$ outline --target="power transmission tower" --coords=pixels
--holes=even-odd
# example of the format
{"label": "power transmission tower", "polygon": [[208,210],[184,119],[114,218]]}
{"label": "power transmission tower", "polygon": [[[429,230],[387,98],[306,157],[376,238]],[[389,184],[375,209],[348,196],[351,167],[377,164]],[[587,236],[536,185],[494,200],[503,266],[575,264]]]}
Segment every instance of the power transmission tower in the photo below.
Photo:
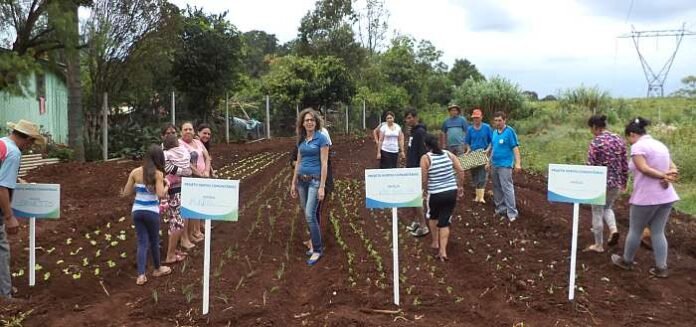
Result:
{"label": "power transmission tower", "polygon": [[[671,30],[636,31],[632,25],[632,32],[618,37],[621,38],[631,38],[634,44],[640,60],[648,86],[647,97],[660,97],[664,96],[663,86],[674,60],[684,36],[696,35],[696,33],[689,31],[685,29],[685,24],[683,24],[681,29]],[[657,73],[653,70],[641,52],[639,42],[640,38],[659,38],[661,37],[676,37],[676,46],[672,54]]]}

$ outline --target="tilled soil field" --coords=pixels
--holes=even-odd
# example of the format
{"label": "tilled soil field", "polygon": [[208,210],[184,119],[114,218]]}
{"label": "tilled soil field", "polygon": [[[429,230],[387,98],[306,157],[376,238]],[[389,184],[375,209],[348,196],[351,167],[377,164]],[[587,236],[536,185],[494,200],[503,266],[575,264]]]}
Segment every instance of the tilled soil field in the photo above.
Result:
{"label": "tilled soil field", "polygon": [[[692,326],[696,312],[696,222],[692,217],[674,212],[668,227],[670,278],[657,280],[650,278],[647,271],[654,259],[648,250],[639,249],[637,269],[629,272],[616,269],[609,261],[610,253],[620,253],[628,223],[626,198],[621,199],[616,212],[622,237],[619,246],[601,254],[578,253],[576,302],[567,302],[572,205],[547,203],[545,177],[528,173],[515,176],[517,202],[522,216],[513,223],[494,219],[490,196],[486,205],[473,205],[473,188],[459,201],[453,222],[448,262],[436,262],[429,247],[429,235],[419,240],[410,236],[405,228],[414,218],[410,210],[399,210],[401,307],[392,304],[391,212],[387,210],[366,210],[364,202],[364,169],[376,167],[374,144],[368,139],[336,138],[334,165],[336,187],[326,204],[322,221],[326,254],[315,267],[307,267],[303,240],[308,239],[306,223],[288,189],[292,172],[288,161],[293,139],[276,139],[252,144],[216,146],[213,150],[214,164],[221,178],[241,179],[240,221],[233,223],[213,223],[211,274],[211,313],[201,316],[202,242],[193,250],[185,261],[172,265],[175,273],[159,279],[152,277],[145,286],[135,286],[135,236],[130,217],[131,200],[117,197],[129,171],[139,163],[129,161],[88,164],[59,164],[31,172],[30,182],[59,183],[62,187],[62,219],[37,221],[37,286],[27,287],[28,239],[25,225],[19,235],[11,238],[14,281],[21,303],[3,303],[0,309],[0,324],[21,321],[24,326],[465,326],[652,326]],[[579,249],[591,242],[589,208],[581,208]]]}

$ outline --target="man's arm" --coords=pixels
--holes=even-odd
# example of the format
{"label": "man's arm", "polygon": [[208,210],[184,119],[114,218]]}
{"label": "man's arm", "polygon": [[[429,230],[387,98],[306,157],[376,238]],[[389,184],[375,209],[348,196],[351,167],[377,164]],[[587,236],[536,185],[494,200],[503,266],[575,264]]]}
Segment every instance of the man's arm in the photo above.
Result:
{"label": "man's arm", "polygon": [[4,219],[6,230],[8,234],[16,234],[18,230],[18,223],[12,212],[10,198],[10,192],[8,188],[0,186],[0,209],[2,209],[3,215],[2,219]]}

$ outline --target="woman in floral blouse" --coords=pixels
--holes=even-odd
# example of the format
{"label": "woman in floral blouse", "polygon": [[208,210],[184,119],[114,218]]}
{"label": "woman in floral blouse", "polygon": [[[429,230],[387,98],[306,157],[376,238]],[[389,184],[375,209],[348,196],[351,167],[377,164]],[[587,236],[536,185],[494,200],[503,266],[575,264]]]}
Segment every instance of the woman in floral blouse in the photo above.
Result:
{"label": "woman in floral blouse", "polygon": [[615,201],[622,190],[625,190],[628,177],[628,172],[627,149],[624,140],[618,135],[607,130],[606,115],[594,115],[588,119],[588,126],[595,137],[590,144],[588,152],[588,157],[587,164],[595,166],[607,166],[606,205],[592,205],[592,230],[595,240],[594,244],[586,248],[586,251],[603,252],[604,237],[603,239],[604,222],[606,222],[610,232],[610,236],[607,243],[610,247],[618,244],[619,236],[614,213],[612,208]]}

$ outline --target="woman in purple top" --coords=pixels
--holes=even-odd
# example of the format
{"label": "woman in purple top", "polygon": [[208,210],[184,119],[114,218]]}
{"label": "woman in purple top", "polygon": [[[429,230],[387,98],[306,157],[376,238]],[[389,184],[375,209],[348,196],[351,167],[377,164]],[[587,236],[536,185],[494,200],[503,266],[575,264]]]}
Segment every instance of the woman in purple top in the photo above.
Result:
{"label": "woman in purple top", "polygon": [[671,159],[669,151],[665,145],[648,135],[645,128],[650,122],[638,116],[626,126],[625,133],[631,145],[629,168],[634,175],[633,191],[630,198],[630,213],[629,232],[625,242],[623,256],[614,253],[611,258],[614,264],[624,269],[628,270],[633,267],[635,254],[640,244],[642,231],[646,227],[650,228],[653,251],[655,256],[656,266],[649,270],[650,274],[656,277],[664,278],[668,277],[667,261],[668,246],[664,231],[672,206],[679,198],[672,184],[678,177],[677,168]]}
{"label": "woman in purple top", "polygon": [[603,230],[605,221],[611,233],[607,245],[612,246],[618,244],[619,236],[613,209],[613,205],[620,192],[626,189],[628,174],[628,167],[626,145],[623,139],[618,135],[607,130],[607,115],[593,115],[587,122],[589,128],[594,137],[589,146],[587,164],[595,166],[607,166],[606,205],[592,205],[592,230],[595,242],[584,250],[586,251],[603,252],[604,248]]}

